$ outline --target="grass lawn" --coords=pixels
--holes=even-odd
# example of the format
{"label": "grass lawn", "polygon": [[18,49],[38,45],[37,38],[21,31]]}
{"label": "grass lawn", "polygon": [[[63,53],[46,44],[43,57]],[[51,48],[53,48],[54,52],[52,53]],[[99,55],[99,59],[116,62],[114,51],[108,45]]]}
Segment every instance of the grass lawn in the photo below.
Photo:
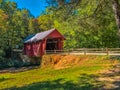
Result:
{"label": "grass lawn", "polygon": [[15,90],[91,90],[100,88],[103,84],[104,83],[98,82],[97,81],[97,77],[99,77],[101,75],[100,72],[107,69],[112,68],[113,65],[119,63],[116,61],[107,60],[108,56],[95,56],[97,57],[92,60],[86,60],[86,62],[82,62],[82,64],[78,65],[74,65],[68,68],[63,69],[59,69],[57,70],[52,68],[46,67],[48,68],[40,68],[23,72],[15,73],[8,73],[0,74],[0,89]]}

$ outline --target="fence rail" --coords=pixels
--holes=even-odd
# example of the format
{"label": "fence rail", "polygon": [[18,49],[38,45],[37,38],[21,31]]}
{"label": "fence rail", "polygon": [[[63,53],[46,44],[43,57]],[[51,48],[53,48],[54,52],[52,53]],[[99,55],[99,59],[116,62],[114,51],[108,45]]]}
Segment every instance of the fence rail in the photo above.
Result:
{"label": "fence rail", "polygon": [[46,49],[45,54],[68,54],[81,55],[120,55],[120,48],[78,48],[76,49],[62,50],[47,50]]}

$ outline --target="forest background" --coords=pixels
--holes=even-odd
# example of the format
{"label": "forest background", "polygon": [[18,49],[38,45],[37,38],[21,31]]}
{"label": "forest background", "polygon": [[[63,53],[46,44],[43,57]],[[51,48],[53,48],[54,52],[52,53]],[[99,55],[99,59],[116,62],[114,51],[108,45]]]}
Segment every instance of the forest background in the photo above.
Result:
{"label": "forest background", "polygon": [[[16,3],[10,1],[0,0],[0,67],[7,66],[5,65],[11,66],[13,65],[11,61],[12,61],[12,52],[14,48],[24,49],[23,48],[23,39],[29,35],[48,30],[54,28],[58,29],[65,37],[66,39],[64,43],[64,47],[65,49],[78,48],[107,48],[105,47],[112,48],[119,48],[120,46],[120,41],[119,36],[120,38],[119,31],[119,20],[117,21],[120,12],[119,0],[46,0],[46,2],[49,5],[45,8],[47,9],[41,13],[40,16],[36,17],[33,16],[28,9],[20,9],[18,8]],[[119,7],[115,8],[113,7],[118,5]],[[115,12],[118,10],[118,13]]]}

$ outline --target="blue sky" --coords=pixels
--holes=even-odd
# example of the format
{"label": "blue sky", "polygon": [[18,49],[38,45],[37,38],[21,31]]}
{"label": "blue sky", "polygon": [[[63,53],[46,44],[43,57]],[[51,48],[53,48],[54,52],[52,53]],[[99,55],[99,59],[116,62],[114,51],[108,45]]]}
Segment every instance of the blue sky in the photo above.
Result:
{"label": "blue sky", "polygon": [[42,11],[45,10],[45,9],[47,5],[46,1],[45,3],[46,0],[11,0],[9,1],[13,1],[17,3],[18,7],[18,8],[22,8],[20,9],[25,8],[29,9],[33,16],[34,15],[35,17],[39,16]]}

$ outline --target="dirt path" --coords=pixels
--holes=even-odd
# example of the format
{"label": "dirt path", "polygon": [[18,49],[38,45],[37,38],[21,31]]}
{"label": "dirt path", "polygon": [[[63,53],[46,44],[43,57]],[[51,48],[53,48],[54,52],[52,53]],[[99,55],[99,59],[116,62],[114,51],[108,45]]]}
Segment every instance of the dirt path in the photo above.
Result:
{"label": "dirt path", "polygon": [[99,89],[102,90],[120,90],[120,64],[115,66],[114,67],[114,68],[110,70],[106,71],[102,73],[101,72],[101,76],[97,79],[97,81],[102,83],[104,85]]}
{"label": "dirt path", "polygon": [[1,70],[0,69],[0,74],[5,73],[11,73],[24,72],[25,71],[35,69],[40,67],[38,66],[27,66],[29,67],[24,67],[16,68],[14,67]]}

